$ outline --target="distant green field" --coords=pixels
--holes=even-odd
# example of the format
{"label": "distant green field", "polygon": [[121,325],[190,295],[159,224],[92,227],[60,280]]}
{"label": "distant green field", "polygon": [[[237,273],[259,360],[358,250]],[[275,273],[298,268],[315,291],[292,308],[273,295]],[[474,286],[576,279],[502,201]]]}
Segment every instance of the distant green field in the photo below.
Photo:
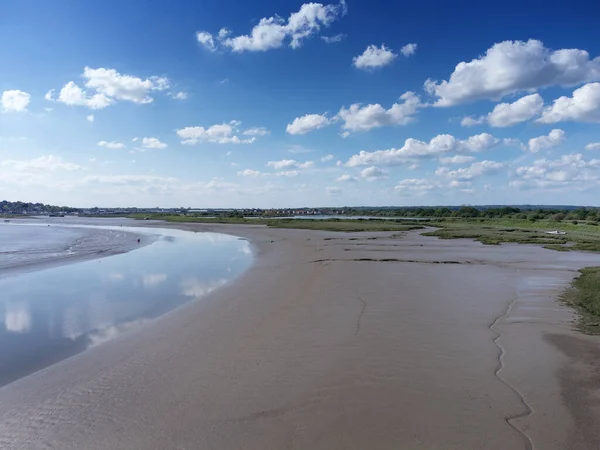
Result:
{"label": "distant green field", "polygon": [[572,306],[580,313],[580,328],[584,331],[596,334],[600,334],[600,267],[588,267],[581,270],[581,275],[574,280],[570,288],[566,291],[562,297],[563,301]]}
{"label": "distant green field", "polygon": [[[569,223],[559,223],[552,221],[538,221],[532,222],[527,220],[509,219],[447,219],[443,221],[434,222],[430,224],[441,229],[423,234],[429,236],[434,236],[444,239],[452,239],[467,238],[476,240],[488,245],[496,245],[504,243],[537,244],[553,250],[564,251],[576,250],[600,252],[600,227],[582,222],[577,224]],[[555,229],[565,231],[566,235],[551,235],[546,232]]]}

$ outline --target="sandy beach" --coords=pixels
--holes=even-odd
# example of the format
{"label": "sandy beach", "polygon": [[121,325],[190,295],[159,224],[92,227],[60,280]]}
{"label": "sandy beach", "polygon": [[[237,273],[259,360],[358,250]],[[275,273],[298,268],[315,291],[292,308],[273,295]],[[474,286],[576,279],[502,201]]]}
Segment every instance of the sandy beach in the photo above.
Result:
{"label": "sandy beach", "polygon": [[403,233],[339,233],[265,228],[256,226],[144,223],[136,222],[136,226],[158,226],[232,234],[248,239],[255,249],[255,263],[237,281],[163,316],[152,325],[109,342],[0,388],[0,448],[5,449],[408,449],[501,449],[587,450],[600,447],[600,408],[598,404],[600,340],[573,331],[573,313],[555,300],[581,267],[600,264],[599,255],[551,251],[524,245],[487,246],[467,240],[442,240],[421,236],[418,231]]}

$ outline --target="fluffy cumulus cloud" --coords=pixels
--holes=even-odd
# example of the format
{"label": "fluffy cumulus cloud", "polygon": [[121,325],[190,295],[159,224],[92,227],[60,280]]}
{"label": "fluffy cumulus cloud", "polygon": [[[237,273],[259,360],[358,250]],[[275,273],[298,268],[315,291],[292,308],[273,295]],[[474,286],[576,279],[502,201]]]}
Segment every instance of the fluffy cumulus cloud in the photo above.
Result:
{"label": "fluffy cumulus cloud", "polygon": [[287,125],[286,130],[288,134],[296,135],[305,134],[309,132],[323,128],[329,125],[331,121],[324,113],[323,115],[317,114],[308,114],[303,116],[295,118],[291,123]]}
{"label": "fluffy cumulus cloud", "polygon": [[495,127],[506,127],[530,120],[540,115],[542,111],[544,103],[542,97],[536,93],[521,98],[512,103],[502,103],[495,106],[492,112],[489,113],[485,119],[490,126]]}
{"label": "fluffy cumulus cloud", "polygon": [[426,80],[425,87],[428,92],[437,98],[435,106],[449,106],[481,99],[489,99],[498,100],[507,95],[519,92],[530,91],[554,85],[571,86],[600,79],[600,57],[592,59],[587,51],[578,49],[561,49],[553,51],[547,48],[538,40],[524,41],[506,41],[495,44],[482,56],[469,62],[459,62],[449,79],[439,82],[431,80]]}
{"label": "fluffy cumulus cloud", "polygon": [[251,137],[246,139],[241,138],[235,134],[240,123],[239,121],[231,121],[230,123],[226,123],[214,125],[207,128],[200,126],[182,128],[176,131],[178,136],[182,139],[181,143],[185,145],[193,145],[202,142],[207,142],[219,144],[252,144],[256,139],[257,134],[251,135]]}
{"label": "fluffy cumulus cloud", "polygon": [[74,82],[70,81],[60,90],[57,101],[72,106],[85,106],[91,109],[102,109],[112,104],[113,100],[103,94],[99,93],[91,95],[86,92]]}
{"label": "fluffy cumulus cloud", "polygon": [[413,163],[421,158],[434,157],[440,157],[452,153],[461,153],[480,152],[494,147],[500,144],[500,140],[487,133],[472,136],[465,140],[460,140],[451,135],[439,135],[433,138],[428,142],[421,141],[411,138],[407,139],[402,147],[397,149],[381,150],[372,152],[362,151],[358,154],[352,155],[345,165],[351,167],[370,165],[382,165],[389,166]]}
{"label": "fluffy cumulus cloud", "polygon": [[144,149],[163,149],[167,147],[167,144],[162,142],[158,139],[153,137],[143,137],[141,147]]}
{"label": "fluffy cumulus cloud", "polygon": [[87,116],[86,115],[86,120],[90,122],[94,122],[95,118],[96,117],[92,114],[91,114]]}
{"label": "fluffy cumulus cloud", "polygon": [[360,178],[369,181],[373,181],[380,180],[389,178],[387,172],[374,166],[372,166],[362,170],[360,173]]}
{"label": "fluffy cumulus cloud", "polygon": [[[169,88],[170,82],[167,78],[154,76],[144,79],[127,74],[123,75],[113,69],[100,68],[96,69],[85,67],[83,74],[85,90],[72,81],[65,84],[59,93],[57,101],[68,105],[83,106],[93,109],[102,109],[118,101],[127,101],[139,104],[151,103],[153,99],[150,94],[154,91],[163,91]],[[53,91],[49,91],[46,95],[46,99],[53,100]]]}
{"label": "fluffy cumulus cloud", "polygon": [[565,138],[565,132],[560,129],[554,129],[546,136],[540,136],[535,138],[531,138],[528,143],[528,148],[530,152],[535,153],[541,150],[557,146],[564,142]]}
{"label": "fluffy cumulus cloud", "polygon": [[545,108],[542,115],[537,121],[541,123],[555,123],[565,121],[600,123],[600,83],[595,82],[587,84],[575,90],[571,97],[563,96],[555,100],[552,105]]}
{"label": "fluffy cumulus cloud", "polygon": [[307,3],[302,5],[298,11],[291,14],[287,20],[277,15],[261,19],[247,35],[232,36],[230,30],[223,28],[215,35],[206,31],[201,31],[196,34],[198,42],[210,51],[214,51],[221,47],[237,52],[252,51],[264,51],[281,47],[289,42],[289,46],[295,49],[300,47],[304,40],[318,33],[323,27],[327,27],[347,12],[345,0],[341,0],[339,4],[324,5],[320,3]]}
{"label": "fluffy cumulus cloud", "polygon": [[542,159],[536,160],[531,166],[521,166],[516,169],[510,185],[518,189],[580,189],[597,188],[600,184],[600,159],[596,159],[586,160],[582,154],[566,154],[555,160]]}
{"label": "fluffy cumulus cloud", "polygon": [[405,93],[400,97],[401,103],[395,103],[387,110],[379,104],[371,104],[367,105],[353,104],[347,109],[343,107],[336,117],[343,121],[342,128],[348,132],[368,131],[374,128],[389,126],[405,125],[413,121],[418,110],[423,106],[420,101],[419,97],[410,91]]}
{"label": "fluffy cumulus cloud", "polygon": [[357,69],[370,70],[382,67],[391,64],[398,55],[384,45],[378,47],[375,45],[369,45],[362,54],[353,58],[353,64]]}
{"label": "fluffy cumulus cloud", "polygon": [[461,181],[470,180],[483,176],[496,174],[502,171],[506,167],[505,163],[493,161],[485,160],[472,163],[470,166],[453,170],[446,167],[441,167],[436,170],[435,175],[457,180],[463,180]]}
{"label": "fluffy cumulus cloud", "polygon": [[299,162],[295,160],[281,160],[279,161],[270,161],[267,163],[267,167],[270,167],[276,170],[302,169],[306,169],[310,168],[314,166],[314,161],[307,161],[303,163]]}
{"label": "fluffy cumulus cloud", "polygon": [[110,149],[121,149],[125,147],[126,146],[122,143],[117,142],[113,141],[108,142],[106,141],[99,141],[97,145],[101,147],[104,147]]}
{"label": "fluffy cumulus cloud", "polygon": [[8,167],[13,170],[26,172],[31,171],[65,171],[69,172],[76,171],[83,169],[80,165],[64,161],[61,157],[53,155],[49,155],[27,160],[5,160],[0,162],[0,166],[4,167]]}
{"label": "fluffy cumulus cloud", "polygon": [[401,48],[400,52],[404,55],[403,56],[407,57],[411,56],[415,54],[417,49],[417,44],[415,43],[409,43]]}
{"label": "fluffy cumulus cloud", "polygon": [[27,107],[30,102],[31,96],[29,93],[18,90],[7,90],[2,93],[1,100],[2,110],[5,112],[19,112],[26,111]]}

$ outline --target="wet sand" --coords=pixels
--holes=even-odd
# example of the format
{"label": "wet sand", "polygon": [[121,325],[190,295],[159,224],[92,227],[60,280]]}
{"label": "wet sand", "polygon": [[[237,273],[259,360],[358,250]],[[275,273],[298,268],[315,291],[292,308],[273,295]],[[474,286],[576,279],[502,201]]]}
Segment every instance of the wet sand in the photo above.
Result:
{"label": "wet sand", "polygon": [[56,219],[50,224],[33,219],[25,220],[12,219],[11,224],[0,224],[0,278],[17,273],[104,257],[127,252],[153,242],[153,237],[140,235],[124,230],[112,230],[93,228],[82,228],[59,226],[55,225],[77,225],[76,221],[63,221]]}
{"label": "wet sand", "polygon": [[176,224],[177,228],[228,233],[248,238],[255,246],[256,262],[241,278],[204,299],[177,309],[139,332],[121,337],[0,389],[0,448],[15,449],[240,449],[590,449],[600,447],[598,392],[600,381],[598,339],[573,332],[573,314],[554,299],[583,266],[600,264],[599,255],[555,252],[532,246],[507,245],[490,247],[466,240],[441,241],[415,232],[346,234],[238,226]]}

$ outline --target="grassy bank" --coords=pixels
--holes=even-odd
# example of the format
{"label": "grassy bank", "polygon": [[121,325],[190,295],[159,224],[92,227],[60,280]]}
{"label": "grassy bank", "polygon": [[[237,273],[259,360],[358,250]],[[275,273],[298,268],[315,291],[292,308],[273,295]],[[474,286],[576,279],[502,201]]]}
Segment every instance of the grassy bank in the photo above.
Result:
{"label": "grassy bank", "polygon": [[579,326],[584,331],[595,334],[600,334],[600,267],[589,267],[581,270],[581,275],[574,280],[570,288],[563,294],[562,299],[565,303],[574,307],[578,312],[580,316]]}
{"label": "grassy bank", "polygon": [[[542,245],[549,249],[560,251],[568,251],[572,250],[600,252],[600,227],[586,223],[559,223],[552,221],[540,221],[532,222],[527,220],[509,219],[450,219],[434,222],[430,224],[440,228],[435,231],[424,234],[428,236],[434,236],[444,239],[457,239],[464,238],[473,239],[488,245],[497,245],[503,243],[533,244]],[[547,231],[558,229],[565,231],[566,235],[551,235]]]}

